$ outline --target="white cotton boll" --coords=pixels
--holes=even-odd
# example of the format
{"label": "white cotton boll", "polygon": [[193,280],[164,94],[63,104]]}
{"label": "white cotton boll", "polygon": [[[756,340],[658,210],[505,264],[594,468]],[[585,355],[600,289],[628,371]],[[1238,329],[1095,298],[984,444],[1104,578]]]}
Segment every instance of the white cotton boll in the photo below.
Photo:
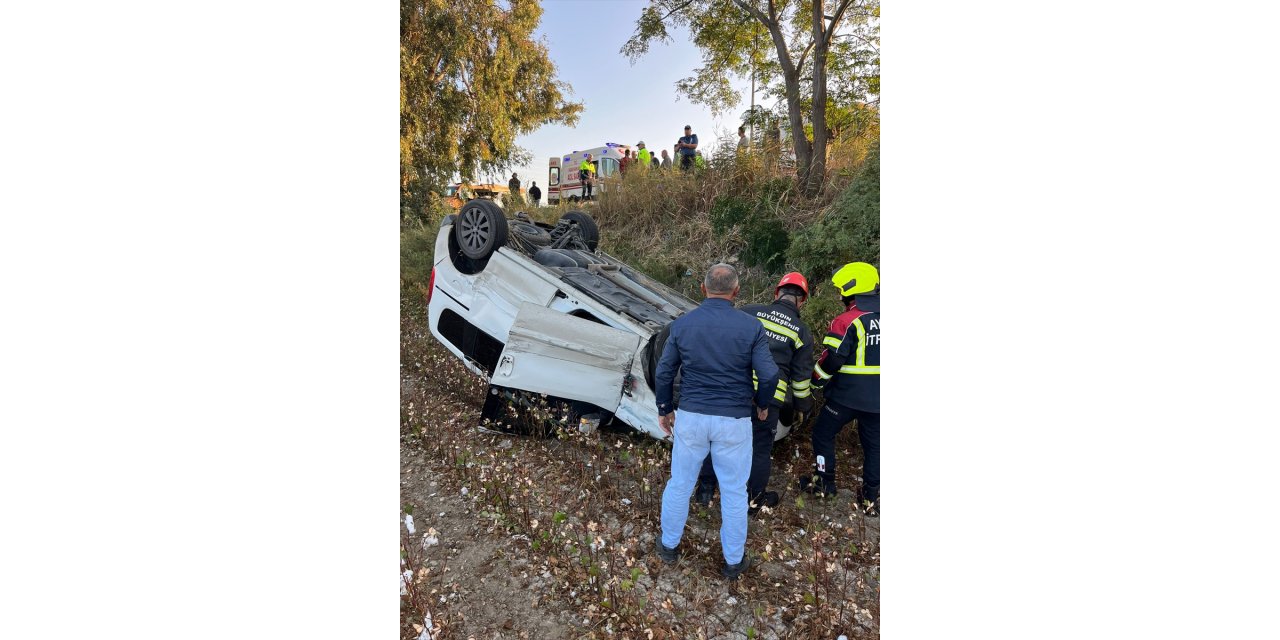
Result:
{"label": "white cotton boll", "polygon": [[405,515],[405,525],[410,535],[414,535],[415,531],[412,515]]}

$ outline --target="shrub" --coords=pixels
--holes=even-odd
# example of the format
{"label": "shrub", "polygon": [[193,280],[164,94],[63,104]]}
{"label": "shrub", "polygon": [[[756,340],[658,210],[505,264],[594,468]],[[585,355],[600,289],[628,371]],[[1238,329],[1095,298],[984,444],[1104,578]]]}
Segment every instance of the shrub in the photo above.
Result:
{"label": "shrub", "polygon": [[827,279],[838,267],[849,262],[861,261],[879,266],[879,148],[877,144],[872,146],[865,162],[851,184],[839,194],[826,212],[815,223],[801,229],[793,236],[790,252],[792,266],[806,275],[814,295],[803,310],[802,317],[816,333],[820,332],[832,318],[844,309]]}
{"label": "shrub", "polygon": [[791,251],[794,266],[812,278],[825,278],[841,265],[859,260],[879,266],[879,156],[877,145],[872,150],[856,178],[835,200],[825,214],[813,224],[799,230],[794,236]]}
{"label": "shrub", "polygon": [[743,223],[753,214],[752,204],[741,198],[730,196],[719,196],[713,203],[709,216],[712,228],[717,233],[724,234],[734,227]]}
{"label": "shrub", "polygon": [[777,273],[785,267],[786,255],[790,241],[790,237],[782,221],[774,213],[757,211],[747,221],[743,226],[743,234],[746,245],[741,254],[743,262],[750,266],[760,266],[770,273]]}

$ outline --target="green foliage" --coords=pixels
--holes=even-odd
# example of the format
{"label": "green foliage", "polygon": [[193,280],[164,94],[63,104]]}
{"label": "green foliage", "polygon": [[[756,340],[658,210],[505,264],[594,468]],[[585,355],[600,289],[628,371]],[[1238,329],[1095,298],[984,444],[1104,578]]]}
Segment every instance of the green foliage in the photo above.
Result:
{"label": "green foliage", "polygon": [[[635,33],[620,50],[634,62],[648,52],[651,42],[671,43],[669,27],[685,28],[702,55],[702,65],[690,76],[675,82],[678,94],[719,114],[730,111],[742,101],[741,93],[732,87],[731,78],[752,79],[763,94],[758,103],[781,105],[773,118],[765,118],[758,108],[748,113],[749,122],[773,133],[784,122],[791,139],[790,148],[795,154],[796,175],[808,195],[816,196],[826,178],[826,172],[811,174],[814,153],[825,154],[819,159],[825,167],[826,142],[852,123],[848,113],[861,105],[879,102],[879,0],[770,0],[766,5],[754,0],[651,0],[636,23]],[[814,96],[826,96],[819,107],[833,106],[834,125],[830,116],[813,107]]]}
{"label": "green foliage", "polygon": [[855,180],[837,197],[825,215],[814,224],[797,232],[795,240],[797,265],[807,272],[818,273],[829,273],[846,262],[859,261],[879,264],[879,202],[880,198],[879,179],[879,145],[874,145]]}
{"label": "green foliage", "polygon": [[464,3],[445,0],[401,0],[400,97],[400,147],[402,207],[422,209],[430,192],[453,180],[456,172],[467,180],[482,172],[503,172],[528,160],[529,154],[515,145],[516,137],[549,123],[575,124],[582,105],[564,99],[570,88],[558,79],[545,44],[531,38],[543,12],[538,2],[523,0],[500,3],[495,0],[475,0]]}
{"label": "green foliage", "polygon": [[402,289],[417,290],[425,296],[434,262],[434,246],[438,228],[434,225],[426,225],[419,221],[402,226],[400,247],[401,253],[400,265]]}
{"label": "green foliage", "polygon": [[721,234],[726,233],[735,226],[743,223],[754,213],[751,203],[741,198],[730,196],[720,196],[714,201],[709,215],[713,230]]}
{"label": "green foliage", "polygon": [[743,228],[746,245],[741,254],[743,260],[747,265],[763,267],[768,273],[777,273],[785,266],[790,237],[781,219],[771,213],[757,212]]}
{"label": "green foliage", "polygon": [[[765,98],[756,102],[787,101],[778,54],[770,33],[760,19],[769,19],[765,13],[753,14],[747,7],[763,5],[749,0],[651,0],[637,21],[635,34],[620,50],[633,61],[647,54],[652,42],[671,43],[668,26],[689,28],[692,42],[701,51],[703,65],[692,75],[677,82],[677,89],[696,103],[707,105],[719,114],[741,103],[741,95],[727,86],[732,75],[746,80],[753,74]],[[879,95],[879,1],[854,2],[827,0],[825,7],[828,15],[838,15],[825,64],[828,96],[838,104],[865,102]],[[770,3],[791,61],[803,76],[811,73],[814,36],[812,29],[812,0],[776,0]],[[811,96],[811,85],[804,89]]]}
{"label": "green foliage", "polygon": [[[803,311],[806,322],[812,317],[829,318],[842,308],[826,279],[840,266],[849,262],[862,261],[878,266],[880,261],[879,186],[879,144],[874,144],[856,178],[836,199],[825,214],[815,223],[799,230],[794,236],[790,252],[793,266],[807,275],[815,295]],[[819,295],[817,286],[826,285],[823,290],[830,295]]]}
{"label": "green foliage", "polygon": [[781,216],[782,205],[793,188],[792,181],[784,178],[774,178],[757,184],[743,196],[720,196],[713,201],[709,217],[713,229],[716,233],[725,234],[735,227],[739,229],[746,244],[740,253],[745,265],[763,267],[767,273],[775,273],[784,268],[790,239],[788,231]]}

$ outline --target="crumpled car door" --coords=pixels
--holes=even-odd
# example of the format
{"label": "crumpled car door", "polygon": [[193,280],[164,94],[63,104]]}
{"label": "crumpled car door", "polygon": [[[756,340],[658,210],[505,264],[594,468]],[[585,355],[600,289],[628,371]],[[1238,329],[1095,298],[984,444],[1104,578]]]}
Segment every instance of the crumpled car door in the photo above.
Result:
{"label": "crumpled car door", "polygon": [[639,337],[632,333],[525,302],[521,304],[507,341],[491,380],[492,384],[591,403],[608,411],[616,410],[639,347]]}

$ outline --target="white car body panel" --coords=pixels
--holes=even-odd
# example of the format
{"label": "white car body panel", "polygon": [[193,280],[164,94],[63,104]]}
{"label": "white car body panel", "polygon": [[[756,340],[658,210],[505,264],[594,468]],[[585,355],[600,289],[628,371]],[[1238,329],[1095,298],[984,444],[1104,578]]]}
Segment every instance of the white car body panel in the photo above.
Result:
{"label": "white car body panel", "polygon": [[493,384],[590,403],[610,412],[616,412],[626,378],[630,373],[640,343],[637,335],[524,302],[517,314],[492,379]]}

